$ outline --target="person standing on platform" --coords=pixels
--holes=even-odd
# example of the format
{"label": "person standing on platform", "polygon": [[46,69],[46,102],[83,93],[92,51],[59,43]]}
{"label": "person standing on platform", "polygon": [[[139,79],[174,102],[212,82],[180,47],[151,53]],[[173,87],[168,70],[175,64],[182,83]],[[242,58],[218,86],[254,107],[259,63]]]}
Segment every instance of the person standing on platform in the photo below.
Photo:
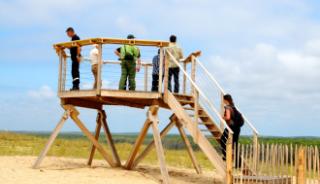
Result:
{"label": "person standing on platform", "polygon": [[[135,80],[136,72],[140,71],[141,62],[140,57],[140,52],[139,48],[134,45],[123,45],[120,49],[120,53],[118,49],[114,52],[118,55],[121,61],[121,77],[119,83],[119,90],[126,90],[127,88],[127,79],[129,82],[129,90],[135,90],[136,86]],[[128,39],[135,39],[134,35],[130,34],[129,34],[127,38]]]}
{"label": "person standing on platform", "polygon": [[157,55],[153,57],[152,63],[153,67],[152,74],[152,86],[151,91],[156,92],[158,91],[159,81],[159,70],[160,54],[160,48]]}
{"label": "person standing on platform", "polygon": [[[72,47],[70,48],[70,52],[72,63],[72,68],[71,72],[73,80],[73,87],[69,90],[79,90],[80,81],[79,64],[80,66],[81,56],[81,47],[79,46],[75,46],[77,47]],[[77,35],[72,27],[68,27],[66,31],[68,37],[70,37],[72,42],[73,41],[80,40],[80,37]]]}
{"label": "person standing on platform", "polygon": [[172,91],[172,87],[171,82],[173,76],[174,80],[174,93],[179,93],[179,75],[180,69],[179,67],[174,60],[176,60],[178,63],[183,58],[183,54],[182,50],[177,44],[177,38],[175,35],[171,35],[170,38],[170,43],[168,49],[167,49],[169,53],[173,56],[173,58],[167,53],[166,52],[166,57],[169,61],[169,67],[168,86],[168,90],[171,91]]}
{"label": "person standing on platform", "polygon": [[94,82],[93,89],[96,89],[97,87],[97,81],[98,65],[99,54],[98,45],[96,44],[94,44],[93,47],[90,52],[91,68],[94,78]]}

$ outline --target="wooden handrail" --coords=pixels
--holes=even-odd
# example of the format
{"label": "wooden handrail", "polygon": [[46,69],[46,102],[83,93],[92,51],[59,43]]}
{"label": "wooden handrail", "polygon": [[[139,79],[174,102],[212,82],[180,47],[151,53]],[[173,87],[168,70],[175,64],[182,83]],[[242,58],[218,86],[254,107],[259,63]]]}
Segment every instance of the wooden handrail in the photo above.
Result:
{"label": "wooden handrail", "polygon": [[79,46],[84,46],[96,44],[125,44],[143,46],[148,46],[163,47],[167,47],[169,46],[169,42],[168,41],[154,40],[150,40],[130,39],[110,38],[91,38],[87,39],[79,40],[75,41],[63,42],[54,44],[53,46],[55,49],[60,48],[64,49],[65,48],[69,48]]}

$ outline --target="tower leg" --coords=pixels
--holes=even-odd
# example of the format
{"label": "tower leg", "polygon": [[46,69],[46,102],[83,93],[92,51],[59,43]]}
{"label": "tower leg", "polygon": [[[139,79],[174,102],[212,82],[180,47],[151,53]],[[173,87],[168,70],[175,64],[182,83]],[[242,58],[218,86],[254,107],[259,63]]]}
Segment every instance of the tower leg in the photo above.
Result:
{"label": "tower leg", "polygon": [[79,113],[74,107],[74,106],[69,105],[65,105],[64,108],[68,109],[72,109],[71,110],[70,116],[72,119],[81,130],[93,144],[101,154],[106,161],[108,162],[111,167],[116,167],[116,164],[115,164],[110,156],[98,142],[95,138],[90,132],[84,125],[78,117]]}
{"label": "tower leg", "polygon": [[[95,138],[98,142],[99,138],[101,129],[101,116],[99,112],[97,115],[96,124],[95,134]],[[96,148],[93,144],[92,146],[89,158],[87,164],[87,165],[91,166],[92,165],[92,161],[95,153]]]}
{"label": "tower leg", "polygon": [[63,115],[61,119],[50,136],[49,140],[47,142],[45,147],[37,159],[33,166],[34,169],[39,168],[40,165],[46,155],[53,143],[59,133],[65,122],[68,119],[70,112],[69,110],[66,110]]}
{"label": "tower leg", "polygon": [[130,170],[131,169],[132,169],[133,162],[137,154],[139,149],[142,144],[144,139],[147,134],[148,130],[150,126],[150,121],[151,120],[147,119],[144,124],[142,129],[135,143],[131,152],[127,161],[125,165],[125,168]]}
{"label": "tower leg", "polygon": [[102,110],[101,113],[102,117],[101,115],[101,123],[103,127],[105,135],[106,135],[106,139],[110,148],[112,152],[113,159],[115,160],[116,166],[121,166],[121,161],[118,154],[115,146],[114,143],[110,130],[108,126],[106,118],[107,118],[106,114],[104,110]]}
{"label": "tower leg", "polygon": [[169,184],[169,176],[167,168],[165,162],[164,152],[161,140],[161,138],[158,126],[159,121],[158,118],[158,106],[155,106],[156,110],[148,112],[148,117],[151,121],[151,125],[152,127],[154,140],[156,149],[157,155],[159,161],[161,174],[162,174],[163,183],[165,184]]}
{"label": "tower leg", "polygon": [[185,144],[189,155],[195,169],[198,174],[201,174],[202,172],[201,168],[196,158],[192,148],[191,143],[190,143],[188,138],[185,132],[181,123],[180,122],[176,122],[176,125],[178,129],[182,139],[183,140]]}
{"label": "tower leg", "polygon": [[[143,160],[155,145],[154,139],[153,141],[149,143],[146,147],[137,157],[134,162],[133,166],[132,166],[133,168],[137,166],[141,160]],[[160,136],[162,138],[166,136],[167,134],[175,124],[175,122],[171,120],[169,124],[161,131]]]}

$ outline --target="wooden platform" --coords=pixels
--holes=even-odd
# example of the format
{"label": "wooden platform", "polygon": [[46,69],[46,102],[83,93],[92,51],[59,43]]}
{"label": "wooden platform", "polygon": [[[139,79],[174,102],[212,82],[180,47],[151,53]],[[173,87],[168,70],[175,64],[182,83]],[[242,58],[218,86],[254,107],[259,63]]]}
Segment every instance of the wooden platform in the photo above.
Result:
{"label": "wooden platform", "polygon": [[[119,105],[132,107],[139,108],[144,108],[156,104],[163,108],[168,108],[168,106],[163,100],[163,94],[156,92],[135,91],[115,90],[105,90],[101,89],[101,95],[97,95],[95,90],[90,90],[68,91],[60,92],[58,96],[61,98],[62,105],[68,104],[87,108],[102,109],[102,105]],[[191,98],[191,96],[185,95],[176,95],[180,98]]]}

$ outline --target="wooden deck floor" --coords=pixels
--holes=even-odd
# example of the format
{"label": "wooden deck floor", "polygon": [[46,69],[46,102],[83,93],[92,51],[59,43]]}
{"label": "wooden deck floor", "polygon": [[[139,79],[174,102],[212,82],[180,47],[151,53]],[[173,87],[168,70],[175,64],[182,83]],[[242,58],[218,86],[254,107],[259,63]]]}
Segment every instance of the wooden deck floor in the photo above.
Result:
{"label": "wooden deck floor", "polygon": [[[168,108],[168,105],[164,103],[163,98],[163,94],[155,92],[137,91],[113,90],[101,90],[101,95],[97,95],[95,90],[80,90],[78,91],[68,91],[60,92],[58,96],[61,98],[62,104],[71,104],[77,106],[84,107],[88,108],[101,109],[103,105],[117,105],[133,107],[140,108],[144,108],[144,107],[156,104],[164,108]],[[191,97],[187,95],[176,95],[180,97]]]}

